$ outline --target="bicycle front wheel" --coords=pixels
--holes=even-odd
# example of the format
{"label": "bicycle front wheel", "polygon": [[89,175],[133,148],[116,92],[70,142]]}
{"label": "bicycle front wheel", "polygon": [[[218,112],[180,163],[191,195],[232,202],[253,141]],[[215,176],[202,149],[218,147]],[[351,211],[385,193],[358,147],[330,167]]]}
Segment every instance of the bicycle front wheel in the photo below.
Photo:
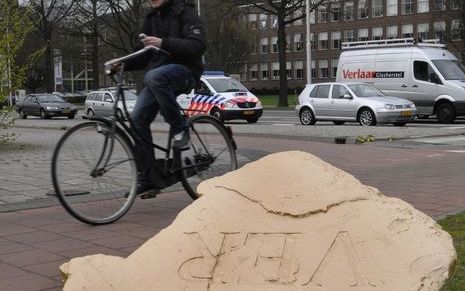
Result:
{"label": "bicycle front wheel", "polygon": [[80,124],[68,130],[58,143],[55,149],[52,161],[52,179],[56,195],[63,206],[74,217],[82,222],[93,225],[107,224],[115,221],[122,217],[129,209],[135,200],[137,184],[137,174],[136,165],[130,141],[118,132],[112,133],[111,125],[97,121],[92,121]]}
{"label": "bicycle front wheel", "polygon": [[230,136],[223,125],[214,118],[207,116],[196,116],[189,119],[190,135],[190,150],[180,152],[183,170],[181,173],[181,180],[185,189],[194,200],[200,197],[197,191],[197,185],[201,182],[214,177],[222,175],[237,169],[237,160],[235,151],[235,147]]}

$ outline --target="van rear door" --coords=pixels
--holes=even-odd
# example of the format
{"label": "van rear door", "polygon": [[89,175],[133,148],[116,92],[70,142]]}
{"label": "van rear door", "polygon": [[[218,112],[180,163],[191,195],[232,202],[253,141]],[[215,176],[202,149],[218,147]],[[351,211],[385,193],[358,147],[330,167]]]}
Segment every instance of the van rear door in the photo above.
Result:
{"label": "van rear door", "polygon": [[[433,81],[436,74],[432,66],[425,60],[418,59],[414,59],[412,64],[413,68],[412,70],[413,72],[410,84],[411,85],[410,100],[416,104],[418,114],[432,114],[432,110],[434,105],[434,101],[437,96],[439,91],[438,84]],[[439,81],[439,78],[435,79]]]}

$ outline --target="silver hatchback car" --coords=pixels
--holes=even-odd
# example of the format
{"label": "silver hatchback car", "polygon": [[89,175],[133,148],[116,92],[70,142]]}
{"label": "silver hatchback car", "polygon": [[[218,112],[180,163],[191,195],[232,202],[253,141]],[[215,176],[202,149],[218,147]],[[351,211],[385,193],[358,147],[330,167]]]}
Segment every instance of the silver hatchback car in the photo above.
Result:
{"label": "silver hatchback car", "polygon": [[392,123],[396,126],[403,126],[408,122],[413,120],[416,114],[416,108],[413,102],[399,98],[386,96],[378,89],[371,85],[364,83],[321,83],[308,85],[299,96],[296,111],[300,119],[301,124],[306,125],[312,125],[321,120],[332,121],[337,125],[341,125],[348,121],[357,121],[363,126],[372,126],[378,123]]}
{"label": "silver hatchback car", "polygon": [[[85,114],[89,117],[97,116],[102,117],[107,117],[112,116],[113,112],[113,105],[116,99],[116,90],[100,90],[98,91],[93,91],[88,94],[85,103]],[[126,90],[124,93],[127,108],[129,113],[132,112],[134,107],[137,100],[137,95],[130,91]],[[118,114],[122,115],[124,111],[122,102],[120,100],[117,105]]]}

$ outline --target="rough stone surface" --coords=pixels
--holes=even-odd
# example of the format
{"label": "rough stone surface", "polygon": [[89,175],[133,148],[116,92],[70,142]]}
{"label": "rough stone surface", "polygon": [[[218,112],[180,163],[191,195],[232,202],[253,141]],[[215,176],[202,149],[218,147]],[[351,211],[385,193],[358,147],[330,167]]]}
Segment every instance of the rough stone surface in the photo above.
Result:
{"label": "rough stone surface", "polygon": [[439,290],[455,265],[456,255],[450,236],[437,225],[435,221],[401,200],[383,196],[377,189],[363,185],[352,176],[307,153],[299,152],[284,152],[268,156],[227,175],[209,180],[199,185],[199,190],[204,196],[182,211],[173,223],[143,245],[126,259],[99,255],[73,259],[59,268],[68,277],[63,290],[184,290],[188,291],[201,290],[358,290]]}

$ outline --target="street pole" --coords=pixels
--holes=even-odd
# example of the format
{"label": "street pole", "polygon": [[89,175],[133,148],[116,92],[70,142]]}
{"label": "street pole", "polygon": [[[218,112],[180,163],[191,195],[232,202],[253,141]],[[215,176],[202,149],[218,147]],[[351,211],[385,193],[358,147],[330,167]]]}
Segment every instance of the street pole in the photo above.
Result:
{"label": "street pole", "polygon": [[200,16],[201,15],[200,6],[200,0],[197,0],[198,15]]}
{"label": "street pole", "polygon": [[311,41],[310,36],[311,38],[310,27],[310,0],[306,0],[306,57],[307,77],[307,84],[311,84],[312,82],[312,75],[311,56]]}

